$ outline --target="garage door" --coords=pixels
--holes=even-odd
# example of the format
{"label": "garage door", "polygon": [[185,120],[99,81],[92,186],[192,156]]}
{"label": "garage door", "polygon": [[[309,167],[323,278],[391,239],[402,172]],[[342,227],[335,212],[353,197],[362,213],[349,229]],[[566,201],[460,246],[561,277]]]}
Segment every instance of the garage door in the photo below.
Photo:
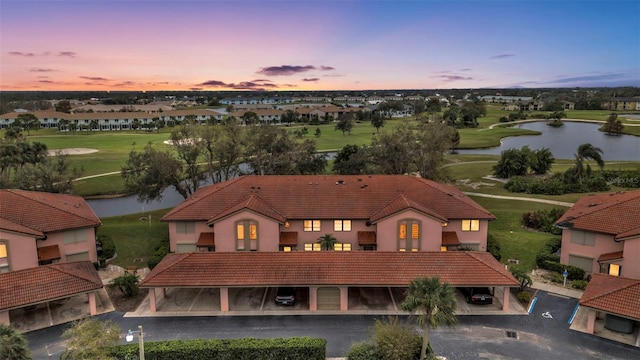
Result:
{"label": "garage door", "polygon": [[317,306],[318,310],[340,310],[340,289],[333,287],[323,287],[318,289],[317,296]]}
{"label": "garage door", "polygon": [[585,272],[590,273],[593,271],[593,259],[574,255],[569,255],[569,265],[575,266],[580,268],[584,270]]}

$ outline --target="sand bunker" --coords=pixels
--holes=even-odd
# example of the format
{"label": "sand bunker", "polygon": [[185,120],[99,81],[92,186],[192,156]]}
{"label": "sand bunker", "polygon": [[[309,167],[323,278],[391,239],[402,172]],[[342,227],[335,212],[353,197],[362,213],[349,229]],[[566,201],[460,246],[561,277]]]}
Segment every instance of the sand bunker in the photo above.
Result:
{"label": "sand bunker", "polygon": [[96,149],[84,148],[66,148],[62,149],[56,149],[48,150],[48,155],[53,156],[51,155],[55,155],[58,153],[60,153],[64,155],[75,155],[88,154],[98,152],[98,150]]}

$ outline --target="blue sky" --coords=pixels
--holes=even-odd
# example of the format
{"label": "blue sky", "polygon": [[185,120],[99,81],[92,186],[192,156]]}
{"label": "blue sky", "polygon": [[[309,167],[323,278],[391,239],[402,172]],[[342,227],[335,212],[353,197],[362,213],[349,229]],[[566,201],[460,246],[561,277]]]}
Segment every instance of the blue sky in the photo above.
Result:
{"label": "blue sky", "polygon": [[0,5],[0,90],[258,90],[323,90],[548,87],[640,86],[640,1],[485,1],[419,1],[229,1],[185,0],[179,1],[1,0]]}

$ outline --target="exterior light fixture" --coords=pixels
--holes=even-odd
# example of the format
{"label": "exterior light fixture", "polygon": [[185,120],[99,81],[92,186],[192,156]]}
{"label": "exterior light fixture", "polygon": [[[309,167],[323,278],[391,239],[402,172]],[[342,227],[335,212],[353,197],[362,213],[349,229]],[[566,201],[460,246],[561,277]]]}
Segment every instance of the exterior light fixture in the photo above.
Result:
{"label": "exterior light fixture", "polygon": [[133,334],[136,333],[138,334],[139,344],[139,356],[140,360],[145,360],[144,349],[144,335],[143,328],[140,324],[138,327],[139,330],[137,331],[128,330],[128,334],[124,337],[127,342],[132,342],[134,337]]}

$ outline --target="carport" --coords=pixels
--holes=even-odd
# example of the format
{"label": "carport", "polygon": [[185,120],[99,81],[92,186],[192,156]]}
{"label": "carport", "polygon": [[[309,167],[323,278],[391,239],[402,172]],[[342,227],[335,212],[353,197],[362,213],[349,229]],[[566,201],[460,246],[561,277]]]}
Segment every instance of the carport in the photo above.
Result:
{"label": "carport", "polygon": [[[519,286],[518,282],[505,267],[488,253],[468,251],[434,252],[385,252],[369,251],[337,252],[327,251],[323,252],[285,252],[187,253],[169,254],[140,282],[140,287],[149,289],[149,310],[153,313],[164,310],[164,306],[158,307],[168,296],[174,297],[180,289],[206,289],[212,296],[202,298],[201,303],[210,304],[210,310],[222,313],[244,311],[236,305],[238,294],[247,294],[243,299],[255,303],[250,311],[266,311],[265,305],[272,290],[280,286],[295,287],[308,294],[308,301],[298,309],[312,312],[335,311],[342,313],[357,309],[362,303],[361,299],[366,299],[369,306],[378,307],[382,310],[397,311],[398,300],[411,280],[421,277],[437,277],[454,287],[477,286],[486,286],[499,289],[501,309],[505,312],[509,311],[509,288]],[[389,299],[392,307],[385,303],[384,299]]]}
{"label": "carport", "polygon": [[98,294],[103,288],[103,284],[92,263],[88,261],[52,264],[0,274],[0,323],[10,324],[24,331],[32,330],[98,314],[98,308],[106,307],[105,301],[110,305],[108,298],[104,300]]}

